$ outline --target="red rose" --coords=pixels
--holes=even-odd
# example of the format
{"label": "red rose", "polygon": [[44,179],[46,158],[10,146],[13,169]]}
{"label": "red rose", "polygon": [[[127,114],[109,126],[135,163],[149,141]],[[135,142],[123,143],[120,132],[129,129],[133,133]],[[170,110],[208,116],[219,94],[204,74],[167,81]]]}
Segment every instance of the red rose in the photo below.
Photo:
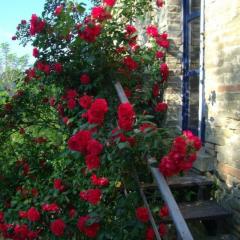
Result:
{"label": "red rose", "polygon": [[156,40],[156,42],[160,47],[167,48],[165,49],[169,48],[170,43],[169,40],[162,37],[164,35],[161,35],[155,38]]}
{"label": "red rose", "polygon": [[155,55],[156,57],[156,58],[160,59],[164,57],[164,53],[161,51],[157,51]]}
{"label": "red rose", "polygon": [[116,1],[117,0],[103,0],[103,4],[104,2],[107,6],[112,7],[115,5]]}
{"label": "red rose", "polygon": [[99,177],[99,178],[95,175],[97,174],[93,174],[91,177],[91,183],[96,186],[107,186],[109,185],[109,181],[108,179],[104,177]]}
{"label": "red rose", "polygon": [[36,59],[39,55],[39,50],[37,48],[33,48],[33,55]]}
{"label": "red rose", "polygon": [[87,149],[88,154],[97,155],[101,154],[101,153],[103,149],[103,145],[98,141],[94,139],[92,139],[88,142]]}
{"label": "red rose", "polygon": [[28,226],[26,224],[20,225],[17,224],[14,228],[14,236],[15,238],[13,239],[27,239],[28,233],[29,229],[28,231]]}
{"label": "red rose", "polygon": [[63,9],[63,5],[59,5],[61,6],[57,6],[54,12],[54,13],[56,16],[60,15]]}
{"label": "red rose", "polygon": [[92,204],[92,205],[96,205],[100,202],[102,194],[101,190],[99,189],[88,189],[90,190],[82,191],[81,191],[79,195],[80,195],[80,198]]}
{"label": "red rose", "polygon": [[157,97],[159,95],[160,89],[158,84],[156,82],[153,86],[152,93],[154,97]]}
{"label": "red rose", "polygon": [[159,33],[158,32],[158,31],[157,27],[153,25],[149,25],[148,27],[147,25],[146,31],[147,35],[151,37],[157,37]]}
{"label": "red rose", "polygon": [[28,24],[27,23],[27,21],[25,20],[21,20],[21,24],[24,25]]}
{"label": "red rose", "polygon": [[37,239],[39,234],[38,232],[34,231],[29,231],[28,234],[28,239],[30,240]]}
{"label": "red rose", "polygon": [[59,74],[60,73],[62,72],[63,68],[61,63],[55,63],[53,66],[54,71]]}
{"label": "red rose", "polygon": [[54,188],[60,191],[60,192],[64,191],[64,185],[62,183],[62,179],[54,179]]}
{"label": "red rose", "polygon": [[159,230],[160,236],[165,236],[167,232],[167,226],[164,224],[162,222],[159,226]]}
{"label": "red rose", "polygon": [[163,7],[164,3],[164,0],[156,0],[156,4],[159,8]]}
{"label": "red rose", "polygon": [[72,208],[73,209],[70,209],[68,214],[71,219],[74,218],[75,214],[76,216],[76,209]]}
{"label": "red rose", "polygon": [[96,6],[92,8],[92,10],[91,14],[92,18],[100,21],[103,21],[107,19],[111,18],[111,17],[110,13],[105,10],[107,9],[105,9],[101,6]]}
{"label": "red rose", "polygon": [[88,84],[92,81],[91,80],[88,74],[83,74],[80,78],[80,79],[81,84],[87,85]]}
{"label": "red rose", "polygon": [[146,229],[146,231],[145,240],[154,240],[155,238],[155,234],[153,228],[149,227]]}
{"label": "red rose", "polygon": [[162,65],[161,63],[160,70],[162,78],[162,82],[166,81],[169,75],[169,70],[167,64],[163,63]]}
{"label": "red rose", "polygon": [[134,122],[135,117],[135,113],[131,104],[129,103],[123,103],[119,105],[118,110],[118,123],[120,128],[126,131],[128,131],[132,130],[132,129]]}
{"label": "red rose", "polygon": [[27,211],[27,217],[29,221],[34,222],[38,221],[40,218],[40,214],[38,210],[36,208],[32,207]]}
{"label": "red rose", "polygon": [[165,217],[169,216],[169,211],[167,206],[165,205],[160,209],[159,214],[160,217]]}
{"label": "red rose", "polygon": [[89,123],[92,124],[97,124],[101,125],[103,123],[106,112],[107,114],[108,109],[108,105],[106,100],[104,99],[99,98],[94,101],[91,106],[87,113],[87,118]]}
{"label": "red rose", "polygon": [[90,238],[94,238],[96,237],[98,232],[100,228],[100,227],[99,223],[95,222],[95,223],[88,224],[88,220],[92,219],[91,218],[91,217],[87,215],[88,216],[83,216],[79,217],[77,224],[78,229],[84,234],[88,237]]}
{"label": "red rose", "polygon": [[32,16],[30,22],[30,35],[34,36],[36,33],[40,33],[44,28],[46,24],[46,22],[45,21],[40,19],[36,14],[32,14]]}
{"label": "red rose", "polygon": [[75,99],[73,98],[77,97],[78,94],[76,90],[72,89],[70,89],[69,91],[68,89],[66,96],[64,96],[68,99]]}
{"label": "red rose", "polygon": [[143,207],[140,207],[136,209],[136,216],[138,220],[144,223],[148,222],[149,221],[149,217],[148,213],[147,208]]}
{"label": "red rose", "polygon": [[87,109],[89,109],[93,101],[93,97],[91,96],[86,95],[82,96],[79,100],[79,104],[82,108]]}
{"label": "red rose", "polygon": [[101,25],[97,25],[96,23],[92,23],[88,25],[82,30],[82,31],[78,33],[79,37],[87,42],[91,43],[92,42],[96,41],[96,38],[100,35],[101,31]]}
{"label": "red rose", "polygon": [[42,208],[42,211],[51,212],[57,212],[61,209],[59,207],[56,203],[53,203],[49,204],[43,204],[41,208]]}
{"label": "red rose", "polygon": [[51,223],[50,228],[51,231],[55,236],[60,237],[64,235],[64,231],[66,226],[63,220],[61,219],[57,219]]}
{"label": "red rose", "polygon": [[85,158],[85,162],[87,166],[88,169],[90,170],[94,169],[98,169],[100,166],[100,160],[98,156],[96,155],[95,155],[89,154],[91,155],[87,155]]}
{"label": "red rose", "polygon": [[56,101],[54,97],[52,97],[49,99],[49,103],[51,107],[54,107]]}
{"label": "red rose", "polygon": [[4,222],[4,214],[1,210],[0,213],[0,223]]}
{"label": "red rose", "polygon": [[69,99],[67,105],[67,106],[69,110],[73,110],[74,109],[76,105],[76,101],[73,99]]}
{"label": "red rose", "polygon": [[87,149],[88,140],[89,141],[90,141],[92,134],[90,131],[86,130],[80,130],[71,137],[68,141],[68,145],[69,149],[73,150],[74,151],[78,151],[82,153],[82,154],[86,153]]}
{"label": "red rose", "polygon": [[168,105],[167,104],[163,102],[160,102],[156,105],[155,110],[157,112],[164,112],[168,109]]}
{"label": "red rose", "polygon": [[148,130],[151,129],[151,130],[156,128],[156,126],[150,123],[144,123],[140,125],[139,130],[144,133],[146,130],[147,128]]}
{"label": "red rose", "polygon": [[132,56],[126,56],[123,61],[124,65],[131,71],[133,71],[137,69],[138,67],[138,63],[134,61],[131,57]]}

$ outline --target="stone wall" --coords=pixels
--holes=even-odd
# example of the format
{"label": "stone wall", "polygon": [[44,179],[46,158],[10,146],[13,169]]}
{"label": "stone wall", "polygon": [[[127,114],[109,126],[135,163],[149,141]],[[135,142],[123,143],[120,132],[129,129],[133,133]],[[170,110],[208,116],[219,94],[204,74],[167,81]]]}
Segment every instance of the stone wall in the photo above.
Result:
{"label": "stone wall", "polygon": [[234,216],[233,221],[229,224],[232,228],[232,231],[240,238],[240,145],[240,53],[240,0],[232,0],[224,3],[220,0],[205,0],[205,86],[206,108],[206,140],[205,149],[215,160],[215,164],[216,174],[220,188],[217,194],[217,196],[222,203],[232,211]]}
{"label": "stone wall", "polygon": [[167,120],[167,125],[170,127],[176,127],[176,130],[181,130],[182,114],[182,54],[183,46],[182,37],[182,5],[181,0],[166,0],[164,8],[166,12],[165,16],[167,23],[166,30],[171,40],[169,52],[166,60],[170,70],[170,76],[168,82],[168,87],[165,94],[165,98],[169,106]]}

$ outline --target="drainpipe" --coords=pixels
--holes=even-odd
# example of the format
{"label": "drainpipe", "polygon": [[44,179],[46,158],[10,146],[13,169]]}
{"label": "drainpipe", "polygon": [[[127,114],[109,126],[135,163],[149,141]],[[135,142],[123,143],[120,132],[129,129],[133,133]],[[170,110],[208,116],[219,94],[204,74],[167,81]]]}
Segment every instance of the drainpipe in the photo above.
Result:
{"label": "drainpipe", "polygon": [[205,0],[203,0],[201,1],[201,5],[200,24],[200,55],[199,84],[199,120],[198,129],[199,137],[201,137],[201,138],[204,143],[205,133],[205,87],[205,71],[204,67],[205,39]]}

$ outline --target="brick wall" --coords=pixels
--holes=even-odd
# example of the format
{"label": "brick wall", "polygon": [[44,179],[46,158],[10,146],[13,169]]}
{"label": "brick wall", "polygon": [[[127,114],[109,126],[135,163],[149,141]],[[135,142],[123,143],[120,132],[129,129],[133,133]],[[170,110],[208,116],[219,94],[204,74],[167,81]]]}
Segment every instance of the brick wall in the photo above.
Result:
{"label": "brick wall", "polygon": [[206,111],[206,150],[214,156],[216,160],[215,164],[218,183],[220,188],[216,195],[222,203],[232,211],[234,216],[233,221],[229,224],[232,228],[232,231],[240,238],[240,145],[240,54],[240,0],[234,0],[223,2],[219,0],[205,0],[206,7],[205,8],[205,80],[206,94],[205,94],[207,106]]}

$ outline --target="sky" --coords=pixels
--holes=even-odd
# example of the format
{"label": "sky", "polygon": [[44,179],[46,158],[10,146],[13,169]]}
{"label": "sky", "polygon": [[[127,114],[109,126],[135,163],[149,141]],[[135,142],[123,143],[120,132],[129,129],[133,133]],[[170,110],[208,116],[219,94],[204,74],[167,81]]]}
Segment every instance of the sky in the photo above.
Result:
{"label": "sky", "polygon": [[[5,42],[9,42],[11,51],[19,56],[27,54],[31,57],[30,62],[34,61],[32,57],[32,47],[30,46],[23,47],[19,45],[18,41],[12,41],[11,39],[15,34],[17,25],[19,24],[22,19],[29,21],[33,13],[34,13],[40,16],[44,6],[45,0],[1,0],[0,15],[0,43]],[[90,0],[84,0],[78,2],[83,2],[89,5]]]}

